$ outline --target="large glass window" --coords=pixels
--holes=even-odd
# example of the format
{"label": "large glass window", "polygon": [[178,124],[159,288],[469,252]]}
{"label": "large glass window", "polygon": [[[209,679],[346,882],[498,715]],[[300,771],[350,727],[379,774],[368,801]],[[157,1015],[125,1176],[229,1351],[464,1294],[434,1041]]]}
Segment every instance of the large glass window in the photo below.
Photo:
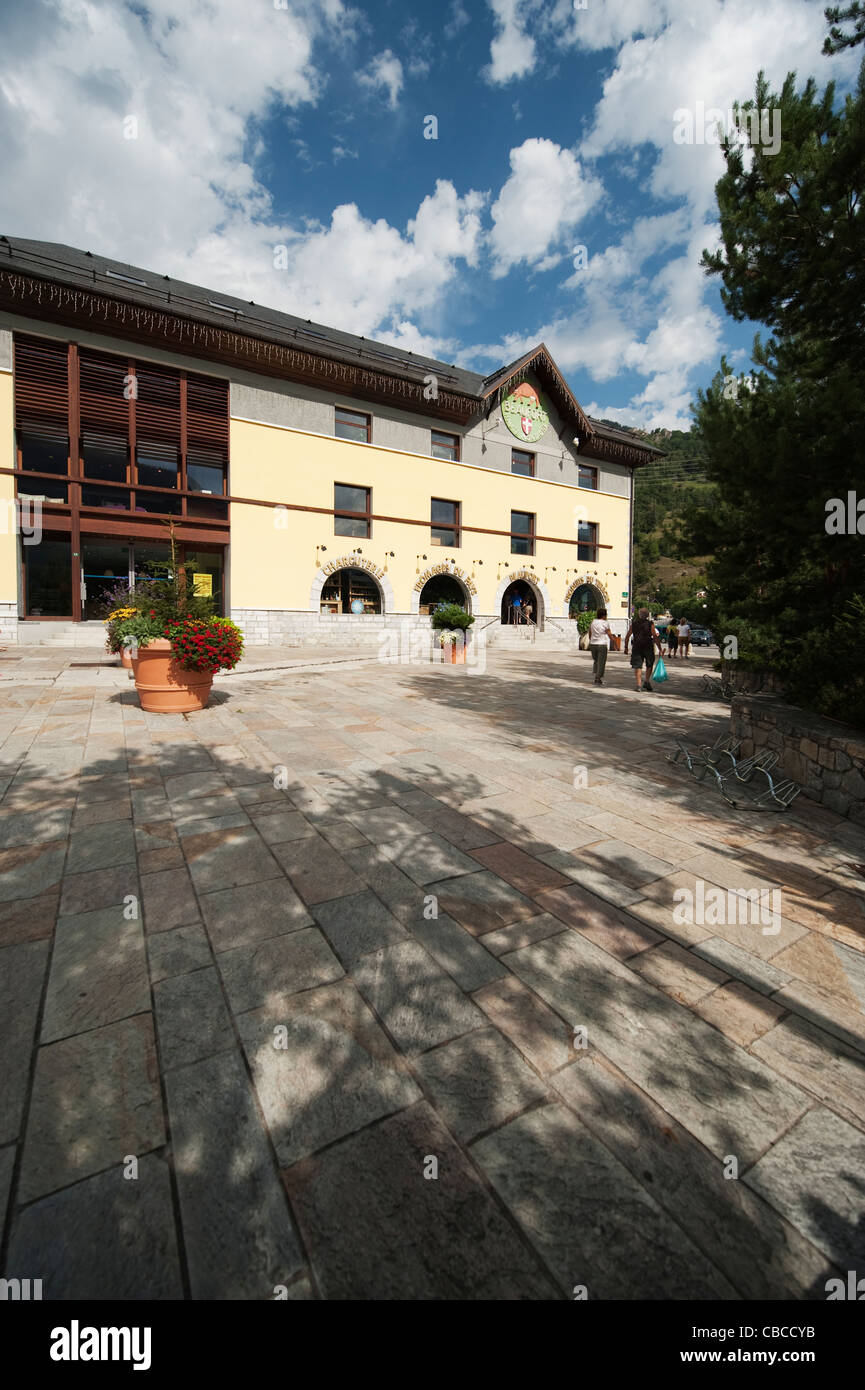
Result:
{"label": "large glass window", "polygon": [[82,507],[95,507],[116,510],[128,510],[130,504],[128,491],[121,489],[82,485]]}
{"label": "large glass window", "polygon": [[381,597],[375,582],[370,575],[363,571],[350,568],[345,568],[328,577],[321,591],[320,608],[322,613],[359,615],[381,613]]}
{"label": "large glass window", "polygon": [[72,612],[71,565],[71,538],[65,537],[47,539],[44,534],[39,544],[22,546],[24,566],[25,598],[25,608],[28,617],[69,617]]}
{"label": "large glass window", "polygon": [[460,504],[453,501],[431,498],[431,529],[430,544],[438,546],[459,547],[460,543],[459,523],[460,519]]}
{"label": "large glass window", "polygon": [[335,409],[335,435],[339,438],[351,439],[363,442],[370,442],[371,434],[371,417],[365,413],[338,406]]}
{"label": "large glass window", "polygon": [[[69,463],[69,446],[68,435],[57,427],[35,425],[18,431],[18,441],[22,469],[29,472],[44,473],[62,476],[68,475]],[[64,503],[68,501],[68,486],[66,482],[54,481],[48,477],[28,482],[20,478],[17,492],[22,496],[40,498],[48,502]]]}
{"label": "large glass window", "polygon": [[225,519],[228,514],[228,503],[219,499],[224,497],[224,469],[221,456],[217,452],[198,449],[189,451],[187,459],[187,489],[196,495],[188,497],[187,512],[192,516]]}
{"label": "large glass window", "polygon": [[534,555],[535,551],[535,518],[533,514],[511,511],[511,552],[515,554]]}
{"label": "large glass window", "polygon": [[100,481],[127,482],[127,442],[125,437],[119,436],[101,435],[85,431],[83,435],[83,471],[85,477]]}
{"label": "large glass window", "polygon": [[[162,441],[139,440],[136,448],[137,481],[149,487],[177,488],[179,472],[179,450],[172,444]],[[173,497],[166,493],[149,493],[139,489],[136,493],[136,511],[140,511],[176,515],[181,513],[181,500],[179,496]]]}
{"label": "large glass window", "polygon": [[224,615],[223,572],[223,552],[219,550],[192,549],[187,547],[185,552],[184,565],[188,590],[197,596],[213,598],[215,608],[215,613],[220,616]]}
{"label": "large glass window", "polygon": [[371,489],[349,485],[334,484],[334,534],[338,535],[365,538],[369,538],[371,533]]}
{"label": "large glass window", "polygon": [[598,555],[598,527],[596,523],[580,522],[578,529],[578,560],[597,563]]}

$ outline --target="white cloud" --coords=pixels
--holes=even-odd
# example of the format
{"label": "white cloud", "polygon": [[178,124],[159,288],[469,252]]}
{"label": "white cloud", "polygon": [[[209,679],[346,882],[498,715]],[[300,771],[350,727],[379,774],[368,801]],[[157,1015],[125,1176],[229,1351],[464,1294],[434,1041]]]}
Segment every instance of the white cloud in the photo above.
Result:
{"label": "white cloud", "polygon": [[384,321],[434,307],[440,295],[456,276],[458,262],[474,265],[480,238],[482,195],[471,192],[461,198],[449,181],[438,181],[434,192],[422,201],[415,217],[408,223],[405,235],[382,219],[372,221],[364,218],[354,203],[336,207],[329,224],[297,235],[288,244],[288,270],[268,272],[263,302],[289,305],[293,313],[361,334],[375,334]]}
{"label": "white cloud", "polygon": [[386,49],[373,59],[367,71],[358,74],[358,83],[375,91],[383,91],[387,92],[388,104],[391,109],[396,109],[403,84],[403,69],[401,61],[390,49]]}
{"label": "white cloud", "polygon": [[549,259],[549,254],[597,202],[603,191],[600,181],[586,173],[571,151],[561,148],[551,140],[532,138],[510,151],[511,172],[492,207],[493,228],[490,234],[490,246],[495,262],[492,272],[495,278],[505,275],[513,264],[524,261],[531,265],[549,267],[557,258]]}
{"label": "white cloud", "polygon": [[496,20],[496,33],[491,43],[489,64],[482,74],[491,84],[503,84],[515,78],[524,77],[534,69],[536,57],[535,39],[524,29],[524,21],[530,6],[522,0],[488,0]]}

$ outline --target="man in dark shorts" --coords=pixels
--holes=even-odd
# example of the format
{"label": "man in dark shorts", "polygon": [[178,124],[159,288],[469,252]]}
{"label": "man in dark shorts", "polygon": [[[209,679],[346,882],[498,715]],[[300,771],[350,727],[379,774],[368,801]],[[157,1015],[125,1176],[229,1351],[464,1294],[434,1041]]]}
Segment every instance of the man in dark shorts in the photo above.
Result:
{"label": "man in dark shorts", "polygon": [[676,657],[678,645],[678,627],[675,619],[671,619],[667,629],[668,654],[672,658]]}
{"label": "man in dark shorts", "polygon": [[[657,656],[660,655],[661,645],[660,638],[646,608],[641,608],[636,618],[632,620],[625,638],[625,651],[627,655],[629,643],[634,642],[630,663],[635,675],[636,690],[654,691],[649,679]],[[647,674],[643,684],[643,667],[645,663]]]}

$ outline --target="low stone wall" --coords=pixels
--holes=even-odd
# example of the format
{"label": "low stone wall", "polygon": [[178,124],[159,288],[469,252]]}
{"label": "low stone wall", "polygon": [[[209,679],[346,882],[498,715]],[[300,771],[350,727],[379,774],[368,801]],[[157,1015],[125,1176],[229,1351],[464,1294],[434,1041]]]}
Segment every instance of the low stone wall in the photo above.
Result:
{"label": "low stone wall", "polygon": [[734,695],[731,710],[731,733],[742,742],[742,756],[749,756],[758,749],[769,748],[778,752],[783,773],[801,784],[808,796],[834,811],[859,823],[865,824],[865,733],[836,721],[824,718],[783,702],[776,695]]}

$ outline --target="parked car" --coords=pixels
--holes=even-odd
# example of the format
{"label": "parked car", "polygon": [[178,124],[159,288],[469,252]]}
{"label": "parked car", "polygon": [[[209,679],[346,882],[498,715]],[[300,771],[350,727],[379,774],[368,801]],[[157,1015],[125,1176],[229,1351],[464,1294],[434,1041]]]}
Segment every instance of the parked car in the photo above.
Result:
{"label": "parked car", "polygon": [[704,646],[715,645],[714,637],[710,630],[704,627],[692,627],[691,640],[693,646]]}

